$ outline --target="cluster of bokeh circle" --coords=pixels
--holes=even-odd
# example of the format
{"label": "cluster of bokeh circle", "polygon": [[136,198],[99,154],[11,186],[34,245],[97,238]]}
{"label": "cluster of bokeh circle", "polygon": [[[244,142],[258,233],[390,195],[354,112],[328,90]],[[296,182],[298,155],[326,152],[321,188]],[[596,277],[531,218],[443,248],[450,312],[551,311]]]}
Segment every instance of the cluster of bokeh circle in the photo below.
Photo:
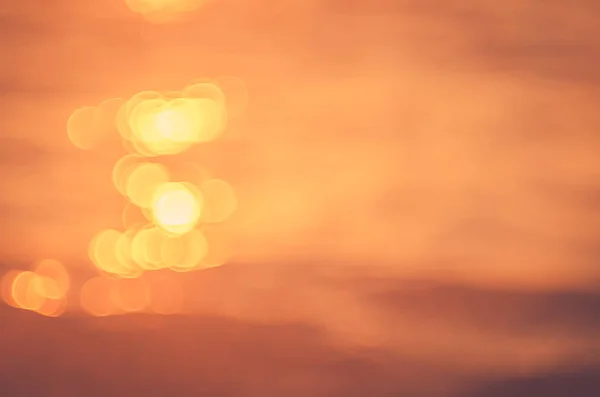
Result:
{"label": "cluster of bokeh circle", "polygon": [[[79,306],[87,313],[98,316],[140,311],[170,314],[180,312],[184,299],[182,289],[175,274],[220,266],[229,259],[230,248],[221,241],[222,234],[214,231],[232,216],[237,207],[237,199],[232,185],[215,176],[200,164],[187,160],[177,161],[178,156],[195,146],[212,142],[220,138],[227,127],[228,116],[243,111],[248,96],[240,79],[228,77],[193,81],[179,91],[142,91],[127,99],[113,98],[102,101],[99,105],[80,107],[71,114],[67,122],[67,133],[71,143],[81,150],[102,150],[104,142],[120,142],[125,152],[112,168],[112,184],[124,198],[121,228],[100,229],[89,242],[89,258],[99,274],[84,282],[79,290]],[[4,301],[12,306],[48,316],[58,316],[66,310],[68,297],[72,284],[66,267],[58,261],[45,259],[35,264],[31,271],[11,271],[2,278],[2,294]],[[164,15],[177,15],[198,8],[200,1],[182,0],[126,0],[131,10],[142,13],[149,21],[166,22]],[[234,96],[233,100],[227,95],[228,89]]]}
{"label": "cluster of bokeh circle", "polygon": [[217,82],[203,81],[194,83],[178,92],[161,93],[154,91],[139,92],[128,100],[110,99],[95,107],[82,107],[74,112],[68,122],[67,130],[72,143],[81,148],[90,149],[108,135],[100,120],[106,118],[112,121],[128,152],[114,164],[112,175],[114,186],[128,201],[123,210],[123,230],[109,229],[100,231],[90,242],[89,257],[101,272],[124,278],[135,278],[148,271],[168,268],[177,271],[187,271],[221,265],[208,255],[210,247],[202,228],[225,221],[235,210],[237,202],[233,189],[226,181],[210,177],[200,164],[186,162],[171,168],[160,162],[162,156],[173,156],[184,152],[194,145],[210,142],[218,138],[225,127],[227,116],[225,97]]}
{"label": "cluster of bokeh circle", "polygon": [[2,280],[2,295],[4,302],[16,308],[28,310],[50,317],[57,317],[64,313],[67,307],[67,296],[70,290],[71,284],[71,280],[66,268],[60,262],[49,259],[44,259],[33,265],[32,271],[22,271],[12,270],[5,274]]}

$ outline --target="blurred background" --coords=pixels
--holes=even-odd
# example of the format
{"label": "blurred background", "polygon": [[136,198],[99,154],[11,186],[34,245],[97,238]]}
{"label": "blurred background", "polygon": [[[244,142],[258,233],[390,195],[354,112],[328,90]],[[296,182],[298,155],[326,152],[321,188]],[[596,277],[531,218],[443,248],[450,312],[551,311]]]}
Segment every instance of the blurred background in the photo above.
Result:
{"label": "blurred background", "polygon": [[185,310],[173,316],[141,313],[96,318],[80,312],[76,288],[69,300],[71,309],[57,319],[3,305],[0,310],[0,390],[10,396],[206,395],[211,396],[468,396],[596,396],[600,391],[599,253],[600,121],[600,49],[599,4],[590,0],[437,1],[419,0],[338,1],[334,0],[208,0],[176,14],[140,15],[132,1],[2,0],[0,4],[0,187],[0,273],[27,269],[44,257],[62,262],[76,287],[98,274],[88,256],[89,241],[100,229],[120,227],[124,201],[112,184],[112,166],[124,154],[123,146],[110,144],[86,152],[73,147],[66,133],[67,121],[74,109],[146,90],[177,91],[196,78],[234,76],[244,81],[249,99],[244,113],[229,121],[224,139],[186,151],[181,159],[200,162],[235,187],[239,205],[227,232],[236,249],[224,266],[174,276],[182,286]]}

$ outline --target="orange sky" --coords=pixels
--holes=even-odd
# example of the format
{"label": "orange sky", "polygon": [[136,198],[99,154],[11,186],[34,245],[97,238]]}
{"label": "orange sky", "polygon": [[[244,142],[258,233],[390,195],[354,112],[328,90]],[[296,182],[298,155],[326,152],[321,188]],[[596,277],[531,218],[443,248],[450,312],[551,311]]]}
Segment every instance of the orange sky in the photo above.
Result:
{"label": "orange sky", "polygon": [[[239,226],[239,257],[275,261],[298,254],[317,259],[325,257],[374,268],[383,266],[396,273],[417,272],[479,280],[494,284],[583,284],[593,275],[596,232],[592,199],[596,174],[595,102],[596,88],[586,70],[584,51],[593,28],[582,10],[567,10],[573,19],[559,18],[560,10],[484,6],[467,3],[462,8],[414,7],[407,0],[394,8],[395,14],[349,8],[331,26],[332,5],[290,2],[279,15],[241,9],[229,10],[230,3],[208,5],[186,22],[169,27],[142,23],[118,4],[100,9],[64,2],[50,16],[32,6],[5,6],[7,16],[17,21],[32,21],[47,34],[36,39],[25,25],[18,25],[3,50],[13,59],[1,66],[5,80],[2,171],[4,226],[8,233],[1,245],[3,257],[27,261],[32,256],[59,256],[79,266],[84,243],[102,225],[109,227],[118,219],[115,210],[121,203],[108,181],[109,166],[120,154],[120,147],[104,147],[101,152],[81,153],[68,145],[64,120],[75,107],[147,89],[176,89],[195,77],[234,74],[245,80],[252,95],[249,113],[230,127],[235,139],[192,153],[238,184],[244,201]],[[529,17],[549,30],[537,30],[525,24],[510,27],[511,17]],[[571,39],[579,42],[562,51],[576,51],[571,62],[563,62],[559,50],[570,45]],[[217,29],[214,20],[218,16],[228,28]],[[108,27],[101,18],[119,18]],[[528,42],[536,42],[535,50],[526,51]],[[298,14],[295,21],[288,19],[292,9]]]}
{"label": "orange sky", "polygon": [[[532,0],[435,2],[416,0],[355,2],[276,0],[213,0],[171,25],[153,25],[128,9],[122,0],[95,1],[0,1],[0,103],[3,110],[0,125],[0,275],[7,269],[29,269],[32,262],[49,257],[65,263],[78,287],[96,271],[88,258],[88,243],[97,230],[119,227],[124,202],[111,181],[112,166],[125,152],[115,141],[88,153],[74,148],[67,137],[66,122],[73,109],[115,97],[127,98],[141,90],[178,90],[198,77],[236,76],[244,80],[250,96],[246,112],[230,123],[224,140],[189,150],[180,159],[199,162],[235,187],[240,202],[229,231],[237,246],[231,266],[179,276],[184,287],[188,312],[241,322],[216,326],[215,334],[240,326],[258,329],[266,323],[298,322],[328,330],[328,336],[306,337],[328,354],[350,354],[347,346],[372,348],[436,363],[440,370],[491,378],[502,375],[532,374],[562,365],[592,361],[598,345],[584,315],[571,314],[580,302],[578,296],[535,295],[540,290],[592,291],[598,280],[598,213],[600,69],[596,66],[600,30],[592,1],[548,1],[542,6]],[[308,371],[288,374],[278,387],[302,384],[310,394],[338,390],[333,370],[322,376]],[[161,333],[192,339],[194,326],[209,333],[206,339],[220,341],[199,323],[174,332],[168,323]],[[239,345],[252,346],[262,337],[279,333],[270,329],[263,334],[235,334]],[[432,279],[445,284],[468,284],[475,289],[457,287],[421,288],[413,279]],[[7,328],[17,350],[30,342],[17,326]],[[262,391],[258,373],[243,379],[248,390]],[[62,326],[54,323],[44,342],[62,334]],[[38,324],[26,315],[18,314],[13,324]],[[304,336],[282,332],[301,347]],[[87,335],[91,359],[105,354],[94,350]],[[555,327],[547,318],[555,315],[563,326]],[[186,345],[175,341],[170,354]],[[74,352],[61,362],[68,368]],[[149,339],[156,355],[162,348]],[[408,377],[418,385],[432,383]]]}

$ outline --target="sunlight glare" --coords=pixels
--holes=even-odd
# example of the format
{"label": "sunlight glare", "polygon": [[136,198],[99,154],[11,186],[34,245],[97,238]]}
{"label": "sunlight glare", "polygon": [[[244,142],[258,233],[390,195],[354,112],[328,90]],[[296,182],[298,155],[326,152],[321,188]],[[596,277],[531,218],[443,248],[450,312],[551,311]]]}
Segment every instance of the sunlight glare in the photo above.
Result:
{"label": "sunlight glare", "polygon": [[170,233],[178,235],[186,233],[193,229],[197,224],[202,212],[204,202],[203,197],[199,191],[193,191],[190,186],[182,183],[166,183],[159,187],[155,193],[152,204],[152,208],[155,224]]}
{"label": "sunlight glare", "polygon": [[162,186],[168,182],[170,178],[168,170],[163,165],[156,163],[143,163],[135,166],[129,174],[125,186],[125,191],[128,198],[136,205],[143,208],[148,208],[152,206],[154,196],[156,191]]}

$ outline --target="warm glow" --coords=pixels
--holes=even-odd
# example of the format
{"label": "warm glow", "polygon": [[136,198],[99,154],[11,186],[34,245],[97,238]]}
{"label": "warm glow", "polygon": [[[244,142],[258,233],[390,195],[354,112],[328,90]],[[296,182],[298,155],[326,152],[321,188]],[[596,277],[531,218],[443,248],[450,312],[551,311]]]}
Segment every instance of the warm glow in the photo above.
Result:
{"label": "warm glow", "polygon": [[200,99],[203,98],[211,101],[224,110],[226,103],[226,97],[220,86],[214,81],[207,79],[199,79],[186,86],[182,91],[182,97],[187,98],[196,98]]}
{"label": "warm glow", "polygon": [[202,123],[202,128],[199,132],[198,139],[199,143],[212,141],[218,138],[226,126],[227,118],[226,97],[219,85],[211,81],[199,81],[184,88],[181,93],[182,98],[190,100],[200,112]]}
{"label": "warm glow", "polygon": [[125,278],[135,278],[141,276],[143,272],[143,268],[140,267],[133,258],[132,249],[132,242],[136,232],[132,229],[120,234],[119,238],[117,239],[115,248],[116,250],[115,254],[117,260],[126,270],[120,273],[114,273]]}
{"label": "warm glow", "polygon": [[201,6],[205,0],[125,0],[129,8],[133,11],[141,14],[149,21],[155,23],[168,23],[176,20],[186,13],[194,10]]}
{"label": "warm glow", "polygon": [[95,107],[91,106],[86,106],[76,109],[70,116],[67,123],[67,133],[70,140],[73,144],[80,149],[87,150],[94,148],[98,143],[100,138],[98,131],[95,127]]}
{"label": "warm glow", "polygon": [[13,300],[13,290],[12,290],[15,279],[19,276],[21,272],[16,270],[11,270],[5,274],[2,278],[0,286],[1,288],[1,297],[4,302],[9,305],[13,307],[19,307],[17,303]]}
{"label": "warm glow", "polygon": [[127,122],[128,127],[122,135],[132,143],[133,148],[143,155],[147,156],[170,155],[181,153],[196,143],[207,142],[215,139],[222,128],[220,120],[224,109],[212,100],[204,98],[167,98],[163,97],[144,99],[137,96],[132,98],[122,116],[128,117]]}
{"label": "warm glow", "polygon": [[[210,81],[201,81],[188,86],[180,92],[161,93],[154,91],[143,91],[133,96],[118,109],[115,116],[116,126],[123,140],[123,144],[127,150],[145,157],[150,157],[179,154],[187,150],[194,144],[209,142],[215,140],[226,126],[226,103],[224,94],[218,85]],[[236,84],[227,84],[230,88]]]}
{"label": "warm glow", "polygon": [[45,300],[44,296],[39,292],[43,290],[41,285],[42,281],[41,277],[30,271],[23,271],[14,280],[12,286],[12,298],[16,305],[22,309],[35,311],[41,308],[44,304]]}
{"label": "warm glow", "polygon": [[34,270],[35,273],[41,277],[41,289],[40,293],[46,298],[51,299],[61,299],[65,297],[70,287],[70,278],[65,266],[56,260],[48,259],[44,259],[38,263]]}
{"label": "warm glow", "polygon": [[212,177],[212,173],[207,169],[203,167],[197,163],[191,162],[177,162],[169,165],[169,170],[172,176],[172,180],[177,181],[184,181],[198,187],[204,182]]}
{"label": "warm glow", "polygon": [[122,218],[123,227],[128,230],[136,230],[141,228],[148,224],[152,219],[152,215],[150,210],[140,208],[132,203],[127,203],[123,209]]}
{"label": "warm glow", "polygon": [[33,311],[39,314],[50,317],[56,317],[61,315],[66,308],[67,300],[67,296],[70,286],[70,277],[61,263],[50,259],[46,259],[39,262],[34,271],[10,271],[3,277],[1,286],[2,292],[2,299],[8,304],[16,308]]}
{"label": "warm glow", "polygon": [[116,118],[118,112],[125,102],[122,98],[111,98],[101,102],[99,105],[95,107],[94,118],[94,126],[95,130],[98,135],[99,142],[108,142],[113,140],[118,137],[117,131]]}
{"label": "warm glow", "polygon": [[155,223],[160,227],[170,233],[177,234],[177,235],[186,233],[193,229],[199,220],[204,204],[203,198],[199,191],[193,191],[189,184],[177,183],[168,183],[159,187],[156,191],[152,203],[152,207]]}
{"label": "warm glow", "polygon": [[57,317],[61,315],[66,311],[67,305],[67,299],[46,299],[41,307],[36,311],[37,313],[47,317]]}
{"label": "warm glow", "polygon": [[156,115],[156,127],[160,135],[165,138],[175,142],[188,143],[193,143],[198,140],[202,126],[202,121],[200,117],[201,108],[197,100],[185,99],[176,99],[167,103],[165,108]]}
{"label": "warm glow", "polygon": [[[68,122],[68,135],[75,146],[86,149],[115,136],[129,153],[118,160],[112,169],[112,181],[118,192],[128,199],[122,214],[122,230],[108,229],[98,232],[89,243],[89,257],[103,276],[87,281],[81,291],[81,304],[86,311],[97,316],[150,309],[165,314],[178,312],[184,300],[180,286],[171,279],[165,278],[164,288],[157,284],[159,279],[154,277],[150,287],[148,274],[167,269],[180,273],[222,265],[229,258],[229,250],[224,248],[225,239],[216,238],[212,229],[204,230],[228,219],[237,207],[236,194],[227,182],[211,178],[211,174],[196,163],[177,162],[176,157],[161,157],[181,154],[193,146],[215,140],[225,128],[228,107],[232,112],[236,101],[228,102],[220,85],[210,80],[197,80],[180,91],[141,91],[125,101],[117,98],[104,101],[95,107],[84,107],[75,111]],[[35,274],[15,275],[15,283],[11,282],[9,295],[4,299],[19,307],[33,308],[47,315],[65,310],[64,302],[52,302],[65,296],[71,282],[64,268],[57,261],[45,260],[39,263]],[[191,2],[175,0],[168,2],[133,0],[127,2],[131,9],[151,18],[158,18],[172,12],[188,11],[194,7]],[[237,98],[238,108],[244,107],[247,99],[244,83],[239,80],[224,78],[221,83]],[[162,291],[149,300],[150,291]]]}
{"label": "warm glow", "polygon": [[178,271],[189,271],[202,268],[202,262],[207,255],[208,251],[208,243],[202,232],[195,230],[179,236],[168,235],[162,230],[154,227],[150,227],[141,230],[135,235],[131,243],[131,257],[140,268],[148,271],[168,268]]}
{"label": "warm glow", "polygon": [[148,100],[161,99],[162,95],[155,91],[143,91],[134,95],[120,107],[117,113],[116,120],[118,130],[123,139],[131,141],[133,133],[131,129],[130,123],[132,111],[136,108],[136,106]]}
{"label": "warm glow", "polygon": [[151,207],[157,189],[169,181],[169,173],[167,169],[160,164],[154,163],[143,163],[134,166],[127,178],[125,186],[125,191],[128,198],[135,204],[140,207],[145,208]]}
{"label": "warm glow", "polygon": [[102,102],[97,106],[85,106],[77,109],[72,113],[67,122],[67,133],[70,140],[78,149],[89,150],[95,148],[102,143],[107,142],[116,137],[116,116],[118,111],[125,101],[119,98],[112,98]]}
{"label": "warm glow", "polygon": [[139,230],[133,237],[131,241],[130,251],[132,260],[142,269],[147,270],[157,270],[168,266],[169,265],[163,262],[160,254],[161,246],[168,237],[161,230],[155,227],[149,227]]}
{"label": "warm glow", "polygon": [[140,274],[140,269],[133,266],[133,261],[130,260],[129,245],[129,236],[116,230],[109,229],[102,231],[95,236],[90,243],[89,252],[90,258],[98,269],[110,274],[118,275],[124,277],[134,277]]}
{"label": "warm glow", "polygon": [[170,109],[168,101],[163,98],[145,100],[136,105],[131,112],[129,120],[130,127],[133,134],[131,138],[140,145],[146,153],[141,153],[147,155],[159,155],[176,154],[182,152],[190,146],[192,142],[179,142],[175,139],[179,134],[186,135],[190,132],[185,130],[190,125],[185,125],[187,121],[184,114],[176,109]]}
{"label": "warm glow", "polygon": [[205,268],[204,261],[208,254],[210,249],[205,235],[200,230],[194,230],[180,237],[172,237],[165,241],[161,247],[161,258],[168,264],[170,269],[175,271],[184,272]]}
{"label": "warm glow", "polygon": [[140,164],[145,162],[145,158],[136,154],[129,154],[124,156],[116,162],[113,168],[112,177],[114,185],[121,194],[125,196],[127,195],[126,191],[126,187],[129,176],[136,168]]}

